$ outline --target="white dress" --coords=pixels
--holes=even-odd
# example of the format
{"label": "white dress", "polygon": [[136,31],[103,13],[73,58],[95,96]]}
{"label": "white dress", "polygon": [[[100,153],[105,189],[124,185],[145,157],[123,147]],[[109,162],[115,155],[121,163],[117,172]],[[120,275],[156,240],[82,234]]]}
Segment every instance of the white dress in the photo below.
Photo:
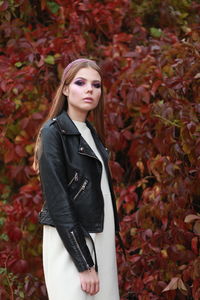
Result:
{"label": "white dress", "polygon": [[[97,257],[99,281],[100,281],[100,290],[97,294],[92,296],[81,290],[79,274],[69,254],[63,244],[55,228],[44,224],[43,235],[43,264],[45,280],[48,292],[49,300],[119,300],[119,294],[117,270],[116,259],[115,238],[114,217],[111,196],[106,173],[102,159],[97,149],[90,131],[85,122],[73,121],[76,126],[83,137],[89,145],[102,164],[102,168],[101,187],[104,199],[104,229],[102,233],[90,233],[90,234],[94,241]],[[92,247],[90,239],[86,238],[86,242],[94,259],[93,247]]]}

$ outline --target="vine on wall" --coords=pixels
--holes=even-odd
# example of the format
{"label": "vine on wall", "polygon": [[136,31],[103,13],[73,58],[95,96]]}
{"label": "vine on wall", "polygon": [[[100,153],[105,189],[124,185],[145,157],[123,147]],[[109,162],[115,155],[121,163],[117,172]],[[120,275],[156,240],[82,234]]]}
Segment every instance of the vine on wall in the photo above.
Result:
{"label": "vine on wall", "polygon": [[199,25],[200,5],[198,1],[154,0],[133,1],[123,0],[86,1],[76,0],[71,3],[62,0],[50,1],[0,1],[0,68],[1,72],[0,93],[1,97],[0,108],[0,195],[0,299],[27,299],[38,300],[47,299],[43,276],[41,257],[42,227],[38,225],[37,216],[43,203],[38,176],[32,171],[33,153],[36,133],[46,114],[63,69],[70,61],[79,57],[88,57],[94,59],[102,66],[105,79],[106,101],[105,120],[108,146],[113,152],[110,164],[113,174],[122,234],[128,253],[128,260],[124,261],[120,248],[117,245],[120,289],[121,299],[155,300],[160,299],[191,299],[198,300],[200,296],[199,242],[200,228],[199,184],[200,172],[200,109],[199,66],[200,36]]}

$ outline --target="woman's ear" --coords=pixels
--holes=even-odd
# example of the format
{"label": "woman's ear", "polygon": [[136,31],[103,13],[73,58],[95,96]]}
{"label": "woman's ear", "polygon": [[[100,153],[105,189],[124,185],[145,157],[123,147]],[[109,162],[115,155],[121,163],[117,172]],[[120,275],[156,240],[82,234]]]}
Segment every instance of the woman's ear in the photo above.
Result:
{"label": "woman's ear", "polygon": [[69,92],[69,90],[68,86],[65,86],[63,89],[63,94],[66,96],[68,96]]}

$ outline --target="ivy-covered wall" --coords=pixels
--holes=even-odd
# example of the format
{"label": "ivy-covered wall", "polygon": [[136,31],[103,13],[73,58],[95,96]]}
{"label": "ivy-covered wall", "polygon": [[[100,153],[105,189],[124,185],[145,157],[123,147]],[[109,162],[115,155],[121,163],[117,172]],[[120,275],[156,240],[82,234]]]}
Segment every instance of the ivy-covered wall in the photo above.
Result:
{"label": "ivy-covered wall", "polygon": [[42,268],[41,253],[42,228],[38,224],[37,215],[43,203],[38,176],[32,170],[34,144],[38,127],[44,119],[64,68],[70,61],[79,57],[87,57],[96,60],[103,68],[105,81],[106,99],[105,121],[106,125],[107,145],[113,152],[111,163],[123,240],[127,248],[128,258],[126,262],[117,243],[119,276],[121,300],[158,300],[200,300],[200,260],[199,253],[200,221],[200,44],[200,1],[182,0],[101,0],[48,1],[44,0],[1,0],[0,5],[0,181],[0,300],[47,300]]}

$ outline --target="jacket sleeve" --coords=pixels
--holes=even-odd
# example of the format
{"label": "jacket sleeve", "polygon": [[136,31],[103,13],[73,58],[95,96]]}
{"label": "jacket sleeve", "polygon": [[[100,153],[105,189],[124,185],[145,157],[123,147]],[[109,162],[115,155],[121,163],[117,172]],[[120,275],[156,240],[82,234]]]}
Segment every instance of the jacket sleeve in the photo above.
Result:
{"label": "jacket sleeve", "polygon": [[49,213],[62,240],[65,247],[71,256],[79,272],[85,271],[94,265],[94,263],[86,243],[83,231],[77,220],[76,215],[71,202],[70,202],[66,187],[67,187],[67,177],[63,149],[60,134],[54,126],[51,125],[43,128],[40,135],[40,144],[38,156],[39,164],[40,178],[43,192],[43,196],[46,202]]}

